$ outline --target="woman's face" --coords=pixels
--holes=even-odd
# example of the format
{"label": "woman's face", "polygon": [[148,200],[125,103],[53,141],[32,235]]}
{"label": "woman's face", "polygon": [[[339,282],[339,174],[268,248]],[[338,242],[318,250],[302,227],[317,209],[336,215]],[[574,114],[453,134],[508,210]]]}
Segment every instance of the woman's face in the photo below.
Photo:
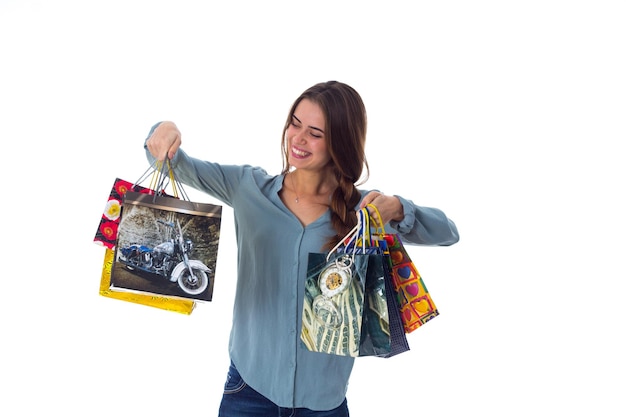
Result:
{"label": "woman's face", "polygon": [[327,165],[330,160],[330,156],[327,150],[325,134],[326,128],[324,115],[319,105],[307,99],[303,99],[297,106],[292,117],[292,119],[286,131],[286,135],[288,140],[288,159],[289,165],[298,169],[321,170]]}

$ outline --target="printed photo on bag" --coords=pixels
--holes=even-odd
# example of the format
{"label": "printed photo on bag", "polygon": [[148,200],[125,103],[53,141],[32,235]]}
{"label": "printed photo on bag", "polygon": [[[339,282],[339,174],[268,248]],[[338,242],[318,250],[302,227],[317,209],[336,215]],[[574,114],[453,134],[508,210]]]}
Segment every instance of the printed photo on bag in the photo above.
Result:
{"label": "printed photo on bag", "polygon": [[335,254],[328,260],[326,254],[318,253],[309,253],[302,319],[301,340],[310,351],[346,356],[351,356],[355,357],[359,355],[363,306],[368,256],[364,255],[355,256]]}
{"label": "printed photo on bag", "polygon": [[221,206],[192,202],[175,198],[131,192],[127,192],[124,197],[123,212],[118,229],[114,262],[111,275],[111,289],[151,294],[201,301],[212,301],[221,223]]}

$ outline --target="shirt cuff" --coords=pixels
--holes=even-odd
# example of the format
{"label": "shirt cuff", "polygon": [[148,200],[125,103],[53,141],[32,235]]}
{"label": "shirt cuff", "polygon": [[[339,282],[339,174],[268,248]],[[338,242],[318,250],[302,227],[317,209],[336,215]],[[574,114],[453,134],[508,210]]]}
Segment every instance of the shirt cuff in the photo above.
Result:
{"label": "shirt cuff", "polygon": [[397,231],[402,234],[406,234],[412,231],[415,224],[416,218],[414,212],[415,207],[414,204],[400,196],[395,195],[400,201],[403,207],[404,217],[401,221],[390,221],[390,225]]}

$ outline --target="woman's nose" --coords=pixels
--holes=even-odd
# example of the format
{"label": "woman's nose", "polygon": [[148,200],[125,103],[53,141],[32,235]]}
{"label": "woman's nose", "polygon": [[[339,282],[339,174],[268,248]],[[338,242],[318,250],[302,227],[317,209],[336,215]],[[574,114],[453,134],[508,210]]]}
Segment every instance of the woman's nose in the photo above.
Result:
{"label": "woman's nose", "polygon": [[298,132],[294,135],[293,139],[294,143],[304,143],[305,141],[305,136],[304,132]]}

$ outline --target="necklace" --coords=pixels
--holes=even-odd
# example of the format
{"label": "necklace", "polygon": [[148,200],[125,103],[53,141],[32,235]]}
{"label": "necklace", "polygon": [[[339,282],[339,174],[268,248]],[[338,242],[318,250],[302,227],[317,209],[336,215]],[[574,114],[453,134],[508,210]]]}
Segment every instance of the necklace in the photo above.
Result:
{"label": "necklace", "polygon": [[294,179],[293,181],[293,176],[290,175],[291,180],[293,189],[296,196],[295,201],[297,203],[299,203],[299,196],[296,189]]}

